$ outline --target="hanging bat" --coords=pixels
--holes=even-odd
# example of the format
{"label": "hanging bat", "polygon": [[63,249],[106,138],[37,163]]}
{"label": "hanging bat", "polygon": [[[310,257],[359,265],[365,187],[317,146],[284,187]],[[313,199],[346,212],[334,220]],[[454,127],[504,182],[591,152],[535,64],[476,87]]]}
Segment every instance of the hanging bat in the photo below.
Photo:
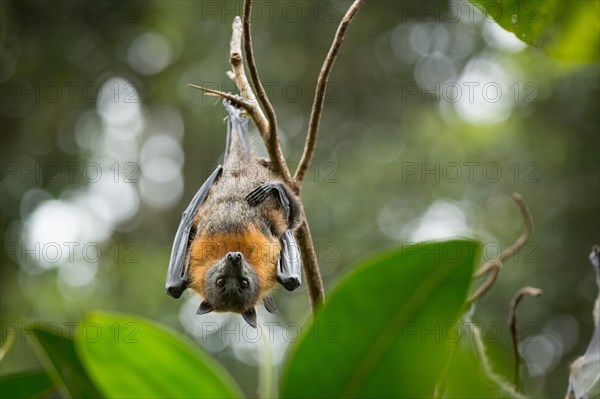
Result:
{"label": "hanging bat", "polygon": [[276,312],[271,293],[277,281],[291,292],[301,284],[300,254],[292,232],[301,224],[300,204],[297,197],[284,183],[273,178],[267,161],[254,156],[249,143],[248,126],[249,119],[240,117],[241,111],[226,99],[223,103],[228,113],[226,146],[223,165],[219,165],[200,188],[184,212],[174,240],[166,281],[167,294],[178,299],[185,289],[190,287],[204,298],[196,314],[204,314],[212,311],[240,313],[251,326],[256,328],[256,304],[262,301],[268,312]]}

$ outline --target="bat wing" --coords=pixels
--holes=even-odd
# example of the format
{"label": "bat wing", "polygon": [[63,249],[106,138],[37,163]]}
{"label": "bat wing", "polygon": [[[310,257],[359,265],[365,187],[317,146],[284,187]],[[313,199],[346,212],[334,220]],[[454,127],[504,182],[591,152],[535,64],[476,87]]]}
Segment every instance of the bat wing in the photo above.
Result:
{"label": "bat wing", "polygon": [[[283,247],[279,258],[277,270],[277,281],[289,291],[295,290],[301,283],[301,263],[300,252],[292,231],[288,229],[284,233],[280,239]],[[253,207],[261,203],[272,193],[276,193],[282,207],[287,220],[290,221],[290,214],[292,210],[287,192],[282,183],[278,182],[267,182],[262,184],[250,192],[246,197],[247,202]]]}
{"label": "bat wing", "polygon": [[168,295],[178,299],[188,286],[188,274],[189,258],[187,255],[190,242],[190,235],[193,225],[193,220],[199,208],[204,202],[210,189],[218,178],[222,170],[222,166],[220,164],[204,183],[193,198],[191,202],[183,213],[174,241],[168,270],[166,280],[166,288]]}

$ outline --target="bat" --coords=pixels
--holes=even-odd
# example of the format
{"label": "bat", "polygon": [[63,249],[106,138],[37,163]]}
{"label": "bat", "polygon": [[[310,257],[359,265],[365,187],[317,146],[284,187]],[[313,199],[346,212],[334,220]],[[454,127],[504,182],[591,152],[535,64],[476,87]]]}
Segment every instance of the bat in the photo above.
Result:
{"label": "bat", "polygon": [[248,126],[249,118],[241,118],[241,110],[225,99],[223,103],[228,113],[226,146],[223,165],[218,165],[195,195],[183,214],[174,239],[166,281],[167,294],[178,299],[188,287],[198,293],[203,299],[197,312],[199,315],[214,311],[239,313],[249,325],[256,328],[256,305],[262,301],[267,311],[273,314],[276,310],[271,293],[278,281],[288,291],[294,291],[301,283],[301,267],[300,254],[293,232],[302,223],[299,199],[287,185],[272,176],[268,161],[254,156],[249,141]]}

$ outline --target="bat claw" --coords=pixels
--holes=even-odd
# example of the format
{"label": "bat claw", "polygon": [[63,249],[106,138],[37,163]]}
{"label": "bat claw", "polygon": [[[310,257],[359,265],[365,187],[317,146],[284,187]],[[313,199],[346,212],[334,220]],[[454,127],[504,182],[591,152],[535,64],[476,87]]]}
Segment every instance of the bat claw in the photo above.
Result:
{"label": "bat claw", "polygon": [[264,183],[252,190],[246,197],[246,201],[252,206],[258,205],[264,201],[270,194],[272,188],[270,183]]}
{"label": "bat claw", "polygon": [[256,328],[257,328],[257,317],[256,312],[254,308],[250,308],[242,314],[242,315],[244,319],[251,327]]}
{"label": "bat claw", "polygon": [[271,295],[267,295],[263,300],[263,303],[265,307],[266,310],[270,313],[275,313],[278,311],[277,310],[273,301],[273,299]]}
{"label": "bat claw", "polygon": [[196,313],[199,315],[200,315],[212,312],[214,309],[212,305],[208,302],[205,300],[206,301],[202,301]]}

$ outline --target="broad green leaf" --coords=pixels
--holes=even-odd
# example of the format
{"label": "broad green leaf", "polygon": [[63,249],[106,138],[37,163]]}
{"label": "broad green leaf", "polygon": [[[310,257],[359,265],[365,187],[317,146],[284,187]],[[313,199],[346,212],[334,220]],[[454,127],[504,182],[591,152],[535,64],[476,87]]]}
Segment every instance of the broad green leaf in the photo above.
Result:
{"label": "broad green leaf", "polygon": [[71,339],[56,334],[52,329],[34,325],[29,329],[35,334],[35,339],[29,341],[36,351],[54,384],[63,396],[76,398],[87,397],[98,397],[100,396],[98,391],[90,380],[76,354],[73,342]]}
{"label": "broad green leaf", "polygon": [[452,332],[458,328],[455,322],[466,298],[475,262],[479,261],[479,246],[475,241],[456,241],[417,244],[392,251],[367,261],[343,280],[330,296],[309,330],[304,334],[291,353],[283,378],[282,397],[432,397],[437,379],[447,364],[451,339],[455,339]]}
{"label": "broad green leaf", "polygon": [[493,18],[503,28],[514,33],[518,38],[531,45],[540,48],[550,55],[563,59],[577,61],[598,61],[600,53],[600,2],[593,0],[558,1],[554,0],[471,0],[481,7],[488,21]]}
{"label": "broad green leaf", "polygon": [[123,398],[226,398],[242,396],[240,389],[228,373],[197,346],[182,336],[157,325],[158,324],[129,315],[102,313],[95,313],[88,316],[81,325],[75,341],[78,353],[90,375],[106,397]]}
{"label": "broad green leaf", "polygon": [[32,398],[39,398],[48,397],[52,394],[57,392],[52,381],[45,370],[39,370],[37,371],[33,371],[4,376],[0,378],[0,397],[5,398],[19,399]]}

